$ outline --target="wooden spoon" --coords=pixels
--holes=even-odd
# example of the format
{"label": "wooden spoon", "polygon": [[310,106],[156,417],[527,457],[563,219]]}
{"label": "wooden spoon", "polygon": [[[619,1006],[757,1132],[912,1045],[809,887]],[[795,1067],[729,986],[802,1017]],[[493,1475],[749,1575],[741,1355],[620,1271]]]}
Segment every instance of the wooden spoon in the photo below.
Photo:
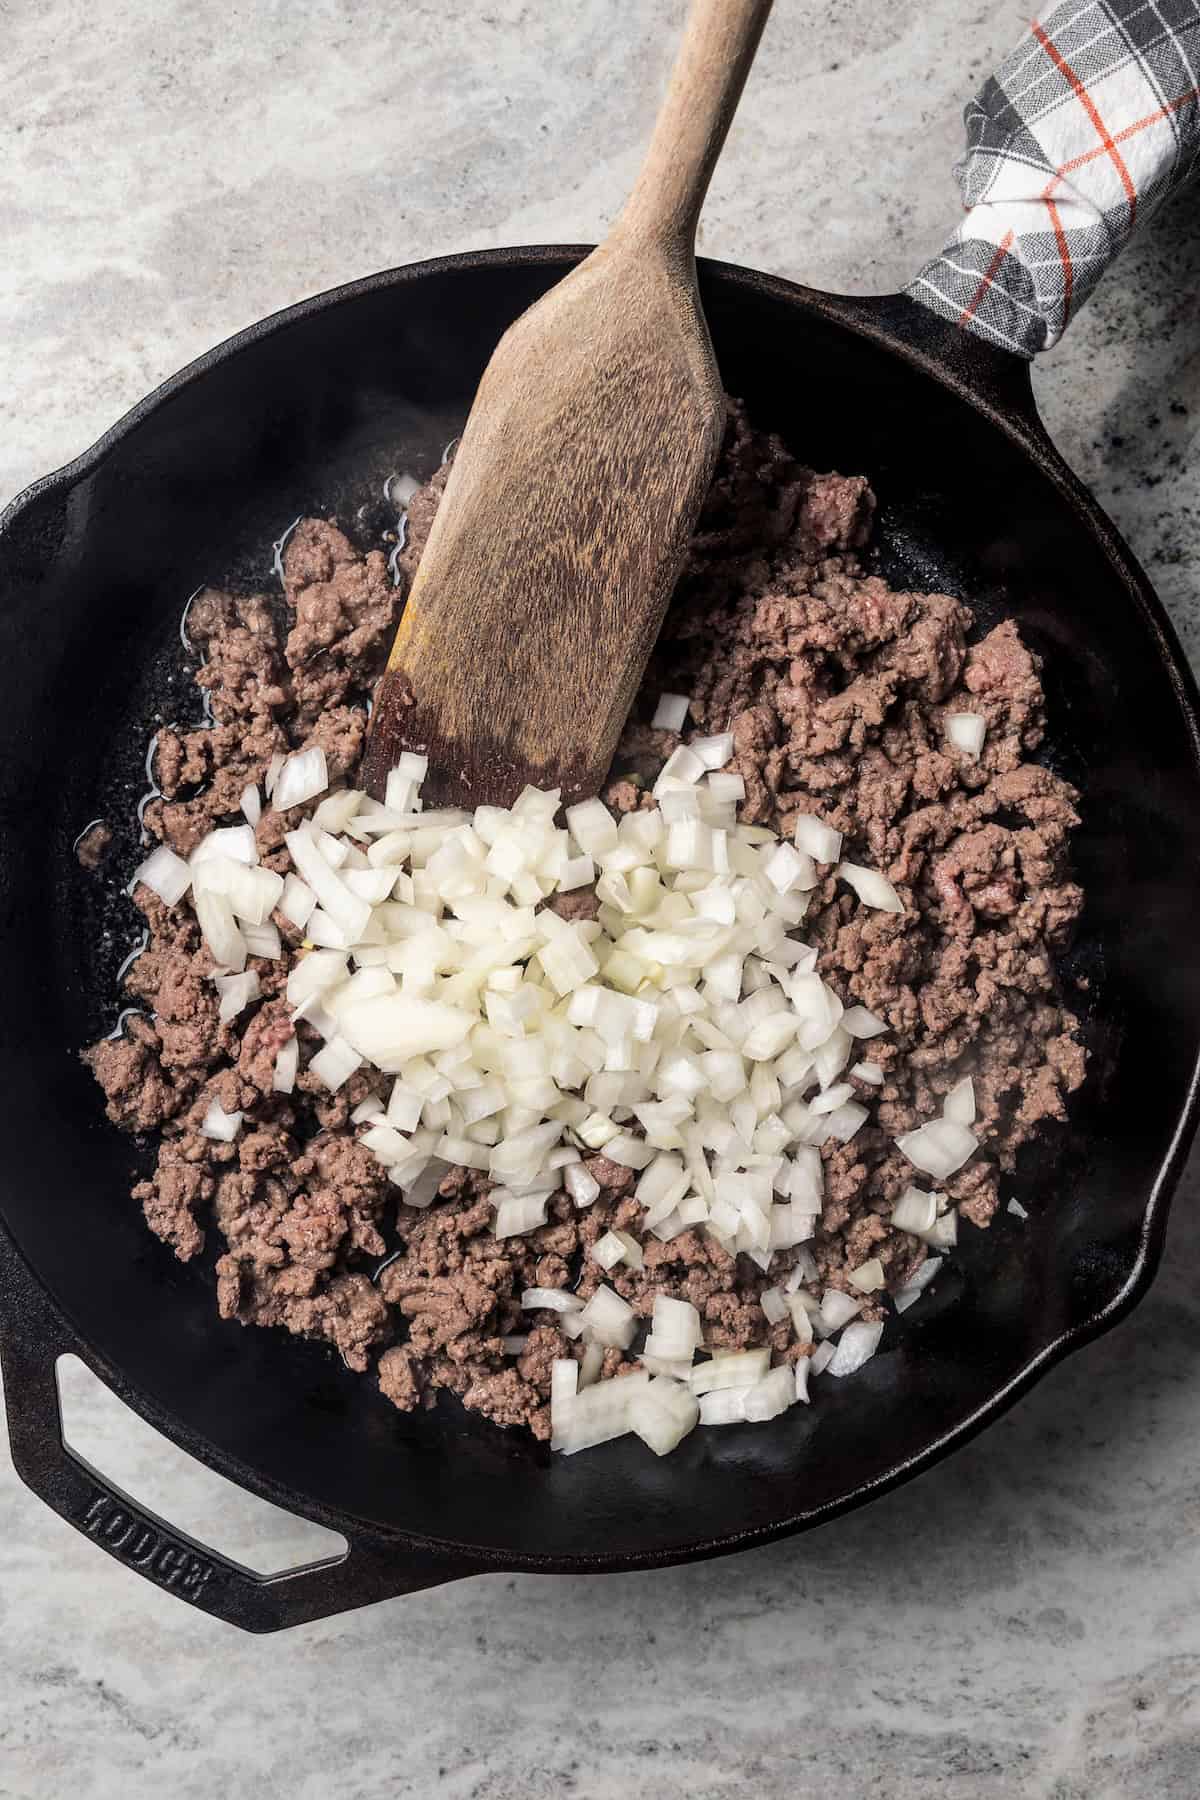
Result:
{"label": "wooden spoon", "polygon": [[379,798],[402,749],[425,751],[430,759],[425,796],[442,804],[510,804],[526,783],[562,788],[565,801],[595,792],[603,781],[665,611],[720,450],[724,418],[723,394],[697,289],[694,240],[700,207],[769,11],[771,0],[696,0],[639,180],[607,240],[507,330],[484,373],[378,689],[365,760],[366,787]]}

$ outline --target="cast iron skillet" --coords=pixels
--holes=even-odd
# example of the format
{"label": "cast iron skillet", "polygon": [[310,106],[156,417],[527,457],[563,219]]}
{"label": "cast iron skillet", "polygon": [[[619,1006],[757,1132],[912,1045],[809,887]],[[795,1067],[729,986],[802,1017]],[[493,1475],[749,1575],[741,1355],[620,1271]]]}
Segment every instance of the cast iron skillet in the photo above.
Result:
{"label": "cast iron skillet", "polygon": [[[116,1018],[115,967],[135,938],[133,909],[76,868],[71,841],[95,814],[125,821],[113,861],[124,876],[136,857],[129,817],[144,784],[140,757],[159,719],[197,717],[176,638],[186,596],[231,571],[248,587],[270,586],[271,543],[299,513],[332,513],[367,539],[385,522],[381,484],[401,468],[428,475],[462,422],[480,371],[503,328],[583,252],[553,247],[463,256],[395,270],[317,297],[248,330],[164,385],[77,462],[29,489],[0,520],[0,798],[4,827],[0,1117],[6,1153],[0,1178],[0,1341],[14,1463],[31,1488],[105,1549],[208,1612],[253,1630],[269,1630],[482,1570],[601,1571],[654,1566],[731,1551],[822,1522],[922,1470],[991,1421],[1055,1361],[1119,1319],[1147,1289],[1161,1249],[1168,1205],[1197,1116],[1200,962],[1193,951],[1200,876],[1200,775],[1196,692],[1162,608],[1116,532],[1056,455],[1035,415],[1026,365],[939,322],[907,298],[837,299],[733,267],[704,265],[703,294],[727,387],[817,466],[868,472],[882,499],[880,563],[893,578],[964,593],[986,623],[1011,613],[1046,660],[1051,760],[1085,791],[1078,860],[1090,901],[1068,978],[1082,978],[1092,1074],[1054,1148],[1013,1185],[1032,1213],[965,1236],[953,1266],[855,1380],[822,1382],[816,1403],[765,1426],[695,1433],[661,1462],[629,1439],[565,1461],[446,1404],[406,1419],[323,1348],[217,1320],[208,1269],[181,1265],[148,1234],[128,1191],[138,1153],[103,1121],[99,1094],[75,1053]],[[347,1557],[263,1580],[152,1519],[62,1446],[55,1359],[71,1350],[174,1442],[257,1493],[345,1534]]]}

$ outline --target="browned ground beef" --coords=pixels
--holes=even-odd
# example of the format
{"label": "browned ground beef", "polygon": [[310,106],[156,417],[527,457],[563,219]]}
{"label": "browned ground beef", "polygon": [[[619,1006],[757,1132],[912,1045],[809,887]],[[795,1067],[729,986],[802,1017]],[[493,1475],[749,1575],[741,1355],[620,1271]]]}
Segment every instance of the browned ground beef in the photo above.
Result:
{"label": "browned ground beef", "polygon": [[[1085,1059],[1053,967],[1083,903],[1066,865],[1077,795],[1033,757],[1044,731],[1038,664],[1009,622],[968,646],[971,611],[949,595],[897,593],[859,564],[874,505],[864,480],[806,471],[733,407],[720,466],[638,705],[621,743],[606,798],[619,811],[652,804],[649,787],[679,738],[645,724],[662,689],[690,694],[695,727],[732,731],[747,793],[741,816],[788,833],[798,812],[815,812],[846,834],[845,854],[883,869],[907,903],[903,916],[865,909],[827,874],[802,929],[844,1002],[866,1004],[891,1027],[866,1053],[886,1071],[872,1118],[849,1143],[825,1145],[826,1203],[812,1251],[827,1284],[877,1254],[894,1289],[926,1256],[922,1244],[889,1225],[890,1206],[914,1174],[891,1140],[929,1117],[962,1074],[974,1075],[982,1150],[946,1187],[964,1217],[983,1227],[996,1209],[998,1181],[1022,1145],[1064,1114],[1064,1097],[1083,1081]],[[797,1356],[788,1325],[768,1326],[757,1297],[796,1256],[782,1252],[769,1278],[745,1257],[731,1258],[700,1229],[645,1246],[645,1267],[603,1273],[585,1252],[607,1229],[637,1223],[631,1172],[597,1155],[588,1161],[602,1195],[582,1213],[560,1195],[544,1227],[523,1238],[495,1240],[486,1177],[454,1169],[429,1210],[394,1207],[382,1168],[356,1140],[349,1112],[391,1079],[367,1070],[332,1095],[303,1068],[292,1097],[271,1092],[275,1055],[294,1030],[283,994],[289,962],[253,959],[263,997],[231,1025],[220,1024],[209,958],[190,910],[168,910],[142,886],[136,890],[151,935],[126,984],[147,1014],[86,1053],[118,1126],[158,1137],[157,1172],[134,1189],[152,1229],[187,1260],[214,1224],[224,1247],[216,1269],[221,1315],[329,1340],[360,1371],[377,1361],[382,1392],[407,1409],[447,1387],[488,1418],[549,1436],[549,1370],[554,1357],[582,1355],[548,1315],[520,1312],[522,1288],[571,1285],[586,1297],[605,1278],[646,1317],[660,1291],[694,1302],[709,1346],[771,1344],[780,1358]],[[402,600],[379,550],[361,556],[332,522],[304,520],[285,549],[286,621],[266,599],[205,592],[190,609],[189,632],[206,657],[195,679],[211,696],[212,729],[159,732],[156,775],[163,794],[145,813],[150,831],[186,855],[211,826],[225,821],[277,751],[321,743],[334,778],[352,775],[364,744],[367,693],[386,655]],[[942,720],[949,709],[983,713],[989,732],[977,762],[947,748]],[[410,579],[442,489],[441,475],[413,498],[401,570]],[[285,872],[284,835],[315,803],[284,816],[266,809],[256,831],[264,862]],[[248,1116],[234,1144],[210,1142],[197,1129],[211,1100]],[[606,1351],[605,1374],[632,1363],[632,1352]],[[512,1333],[529,1339],[515,1359],[499,1342]],[[305,1059],[319,1041],[303,1022],[298,1028]],[[591,897],[571,894],[555,904],[575,914]],[[287,945],[299,934],[276,914]]]}

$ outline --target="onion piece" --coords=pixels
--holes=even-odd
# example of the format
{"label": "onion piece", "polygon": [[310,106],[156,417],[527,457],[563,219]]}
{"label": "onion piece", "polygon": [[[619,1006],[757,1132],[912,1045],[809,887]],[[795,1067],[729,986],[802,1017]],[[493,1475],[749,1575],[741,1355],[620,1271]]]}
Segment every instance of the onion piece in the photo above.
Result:
{"label": "onion piece", "polygon": [[731,731],[710,736],[693,739],[689,746],[692,753],[697,756],[705,769],[712,772],[720,771],[732,758],[734,751],[734,739]]}
{"label": "onion piece", "polygon": [[921,1237],[932,1228],[936,1220],[938,1195],[908,1186],[894,1204],[891,1219],[893,1227]]}
{"label": "onion piece", "polygon": [[974,1123],[976,1116],[976,1102],[973,1079],[968,1076],[958,1082],[946,1095],[943,1105],[943,1117],[955,1123],[969,1127]]}
{"label": "onion piece", "polygon": [[165,844],[157,847],[135,870],[130,884],[131,890],[139,883],[145,884],[167,907],[174,907],[187,892],[192,883],[192,871],[188,863]]}
{"label": "onion piece", "polygon": [[852,1298],[840,1290],[828,1289],[822,1297],[819,1314],[819,1323],[825,1333],[830,1334],[837,1332],[861,1311],[863,1302]]}
{"label": "onion piece", "polygon": [[354,1047],[341,1037],[332,1037],[310,1061],[309,1068],[330,1091],[336,1091],[361,1066],[363,1058]]}
{"label": "onion piece", "polygon": [[564,1184],[577,1208],[582,1208],[590,1205],[598,1198],[600,1191],[600,1184],[588,1171],[581,1161],[567,1167],[564,1173]]}
{"label": "onion piece", "polygon": [[656,1376],[647,1386],[638,1390],[627,1403],[630,1428],[659,1456],[669,1453],[696,1425],[700,1416],[700,1407],[695,1397],[685,1385],[662,1376]]}
{"label": "onion piece", "polygon": [[591,1341],[610,1347],[627,1348],[632,1341],[637,1325],[637,1318],[632,1308],[614,1289],[602,1283],[583,1308],[581,1315],[585,1335]]}
{"label": "onion piece", "polygon": [[869,1039],[889,1030],[888,1025],[862,1005],[856,1005],[845,1010],[840,1021],[843,1029],[856,1039]]}
{"label": "onion piece", "polygon": [[534,1287],[523,1291],[520,1298],[520,1307],[525,1310],[553,1310],[564,1314],[581,1311],[584,1303],[578,1296],[565,1290],[538,1288]]}
{"label": "onion piece", "polygon": [[883,1324],[863,1321],[855,1321],[846,1327],[828,1364],[829,1374],[841,1377],[856,1372],[875,1354],[883,1332]]}
{"label": "onion piece", "polygon": [[913,1166],[939,1180],[947,1179],[966,1163],[978,1147],[978,1140],[965,1126],[944,1118],[932,1120],[895,1140],[897,1147]]}
{"label": "onion piece", "polygon": [[854,890],[864,905],[875,909],[903,915],[905,905],[890,882],[880,872],[847,862],[840,862],[834,870],[835,877],[846,881]]}
{"label": "onion piece", "polygon": [[259,861],[254,829],[248,823],[239,826],[215,829],[206,834],[191,854],[190,861],[193,869],[211,858],[224,857],[247,866],[253,866]]}
{"label": "onion piece", "polygon": [[215,1099],[210,1102],[199,1129],[200,1135],[216,1141],[233,1142],[241,1128],[244,1114],[241,1110],[227,1114]]}
{"label": "onion piece", "polygon": [[695,1394],[702,1396],[716,1390],[734,1387],[751,1387],[765,1376],[770,1366],[770,1350],[766,1348],[745,1351],[715,1353],[710,1361],[694,1366],[689,1377],[689,1385]]}
{"label": "onion piece", "polygon": [[239,972],[244,968],[247,955],[246,941],[236,922],[228,901],[221,895],[202,891],[194,896],[195,911],[202,935],[215,961],[227,971]]}
{"label": "onion piece", "polygon": [[795,1377],[790,1367],[784,1365],[772,1370],[744,1394],[744,1418],[752,1422],[766,1422],[780,1415],[796,1400]]}
{"label": "onion piece", "polygon": [[262,803],[258,785],[251,783],[244,788],[240,797],[240,807],[247,821],[251,827],[255,827],[260,821],[262,813]]}
{"label": "onion piece", "polygon": [[944,722],[947,738],[953,747],[976,759],[982,751],[987,729],[987,722],[984,715],[970,712],[945,714]]}
{"label": "onion piece", "polygon": [[499,1239],[525,1234],[545,1224],[548,1194],[514,1195],[505,1193],[503,1189],[493,1189],[493,1201],[499,1193],[505,1196],[498,1201],[493,1226],[494,1235]]}
{"label": "onion piece", "polygon": [[356,942],[368,926],[372,910],[366,902],[352,894],[326,860],[313,836],[302,829],[287,833],[284,841],[299,874],[314,892],[320,905],[348,935],[349,942]]}
{"label": "onion piece", "polygon": [[798,849],[806,853],[816,861],[825,864],[836,864],[840,857],[844,834],[829,826],[814,815],[802,814],[797,816],[794,828],[794,841]]}
{"label": "onion piece", "polygon": [[299,1062],[299,1040],[293,1035],[282,1045],[277,1054],[274,1067],[273,1084],[273,1091],[288,1094],[293,1093]]}
{"label": "onion piece", "polygon": [[249,971],[240,974],[224,975],[214,975],[213,980],[221,996],[218,1011],[220,1022],[229,1022],[237,1016],[260,995],[260,984],[257,972]]}
{"label": "onion piece", "polygon": [[878,1258],[871,1258],[848,1273],[848,1278],[855,1288],[868,1295],[879,1291],[885,1287],[886,1279],[882,1263]]}
{"label": "onion piece", "polygon": [[690,702],[687,697],[670,693],[664,692],[659,697],[651,722],[652,728],[677,733],[681,732],[685,725]]}
{"label": "onion piece", "polygon": [[279,909],[290,922],[301,929],[306,925],[316,905],[316,897],[311,888],[292,873],[285,878],[283,892],[279,902]]}
{"label": "onion piece", "polygon": [[276,811],[286,812],[326,791],[329,782],[325,751],[318,745],[288,756],[276,775],[272,795],[272,802]]}

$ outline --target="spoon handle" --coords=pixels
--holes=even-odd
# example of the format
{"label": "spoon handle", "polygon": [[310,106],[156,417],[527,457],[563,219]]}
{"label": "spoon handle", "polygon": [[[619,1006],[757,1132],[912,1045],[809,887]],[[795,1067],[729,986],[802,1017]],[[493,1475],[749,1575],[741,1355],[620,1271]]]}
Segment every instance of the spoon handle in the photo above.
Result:
{"label": "spoon handle", "polygon": [[683,39],[640,173],[616,228],[626,234],[652,237],[690,252],[693,243],[700,209],[769,14],[772,0],[694,0]]}

